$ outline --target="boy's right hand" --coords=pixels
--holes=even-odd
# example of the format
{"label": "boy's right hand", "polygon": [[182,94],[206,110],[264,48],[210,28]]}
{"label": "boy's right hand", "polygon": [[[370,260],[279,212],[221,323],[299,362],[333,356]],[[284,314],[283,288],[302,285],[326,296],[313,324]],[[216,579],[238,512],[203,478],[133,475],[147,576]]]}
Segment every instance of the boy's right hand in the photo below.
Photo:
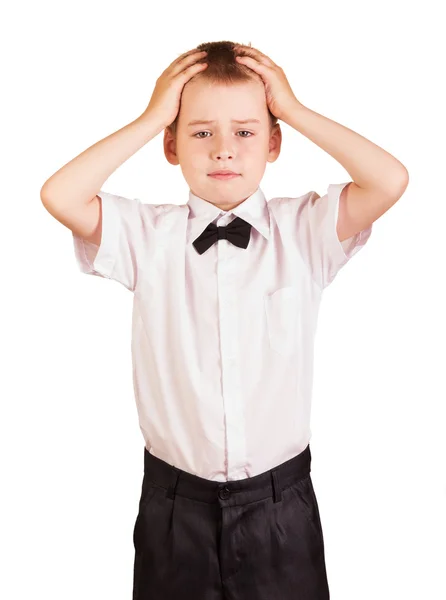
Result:
{"label": "boy's right hand", "polygon": [[146,117],[155,118],[162,124],[163,128],[171,124],[177,117],[179,110],[182,91],[185,84],[195,75],[207,67],[207,63],[197,63],[197,61],[203,58],[207,53],[195,49],[183,54],[171,63],[158,79],[149,104],[141,116]]}

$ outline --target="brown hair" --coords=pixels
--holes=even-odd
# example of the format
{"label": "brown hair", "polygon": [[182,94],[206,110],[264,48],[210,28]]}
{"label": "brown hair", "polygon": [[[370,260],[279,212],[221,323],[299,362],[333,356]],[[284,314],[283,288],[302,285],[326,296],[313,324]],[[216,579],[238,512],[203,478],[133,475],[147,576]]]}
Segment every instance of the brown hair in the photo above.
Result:
{"label": "brown hair", "polygon": [[[193,80],[205,80],[212,83],[235,84],[241,82],[247,82],[255,80],[261,80],[260,76],[251,69],[235,60],[236,55],[242,56],[248,54],[241,49],[237,49],[237,54],[234,50],[235,43],[230,41],[220,41],[216,42],[207,42],[199,44],[196,49],[200,51],[206,50],[208,54],[196,62],[208,62],[208,67],[194,76]],[[176,118],[168,127],[174,137],[176,137],[178,118],[178,114]],[[269,118],[271,130],[277,124],[278,120],[271,112],[268,107]],[[252,47],[250,43],[244,45],[248,47]]]}

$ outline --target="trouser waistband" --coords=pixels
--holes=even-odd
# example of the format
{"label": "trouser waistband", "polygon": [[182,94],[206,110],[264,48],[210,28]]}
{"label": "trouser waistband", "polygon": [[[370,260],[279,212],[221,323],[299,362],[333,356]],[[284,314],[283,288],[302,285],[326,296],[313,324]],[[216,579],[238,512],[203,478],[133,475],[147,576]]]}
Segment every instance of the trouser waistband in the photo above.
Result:
{"label": "trouser waistband", "polygon": [[209,503],[220,502],[224,500],[226,505],[238,505],[263,499],[269,496],[273,496],[275,502],[280,501],[282,490],[310,474],[311,468],[311,453],[309,444],[303,451],[291,459],[263,473],[245,479],[222,482],[208,480],[182,470],[169,464],[161,459],[153,455],[144,446],[144,476],[158,486],[166,489],[167,498],[173,498],[177,495]]}

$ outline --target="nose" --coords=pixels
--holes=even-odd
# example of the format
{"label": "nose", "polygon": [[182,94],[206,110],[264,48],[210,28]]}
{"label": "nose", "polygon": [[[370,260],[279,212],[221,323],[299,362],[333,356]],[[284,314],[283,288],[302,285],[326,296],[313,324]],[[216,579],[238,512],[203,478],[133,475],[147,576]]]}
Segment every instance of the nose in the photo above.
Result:
{"label": "nose", "polygon": [[234,150],[231,145],[231,143],[226,136],[220,136],[216,135],[214,138],[214,145],[212,153],[213,153],[213,158],[223,160],[234,157]]}
{"label": "nose", "polygon": [[215,154],[215,158],[218,160],[222,160],[231,159],[233,158],[233,154],[229,152],[224,152],[224,151],[222,152],[218,152]]}

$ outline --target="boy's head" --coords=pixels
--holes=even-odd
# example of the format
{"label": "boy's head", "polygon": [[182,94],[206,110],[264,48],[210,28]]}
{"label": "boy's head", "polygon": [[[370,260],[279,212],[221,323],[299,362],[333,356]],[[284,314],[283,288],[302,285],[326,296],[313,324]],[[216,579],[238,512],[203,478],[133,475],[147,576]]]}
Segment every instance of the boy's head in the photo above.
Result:
{"label": "boy's head", "polygon": [[[236,61],[233,42],[224,41],[199,44],[196,50],[206,50],[207,54],[199,62],[208,62],[207,68],[190,79],[183,88],[179,112],[175,121],[164,130],[164,153],[170,164],[179,165],[192,193],[225,210],[230,210],[240,204],[256,191],[263,176],[267,162],[274,162],[279,155],[282,137],[280,127],[267,105],[263,81],[257,73]],[[241,175],[232,179],[224,180],[209,177],[209,173],[222,169],[229,169]],[[232,120],[258,119],[259,123],[234,124]],[[215,123],[188,125],[194,120],[211,120]],[[236,54],[244,55],[242,50]]]}

